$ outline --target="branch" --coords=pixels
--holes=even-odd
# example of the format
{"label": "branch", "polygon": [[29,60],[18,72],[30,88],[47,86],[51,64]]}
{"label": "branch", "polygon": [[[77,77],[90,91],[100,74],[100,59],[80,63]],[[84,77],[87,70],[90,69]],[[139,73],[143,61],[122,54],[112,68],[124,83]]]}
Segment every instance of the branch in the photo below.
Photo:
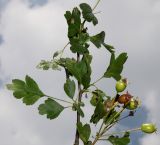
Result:
{"label": "branch", "polygon": [[[80,82],[78,80],[78,103],[81,103],[82,95],[82,91]],[[74,145],[79,145],[79,133],[77,128],[76,127],[76,132]],[[77,124],[80,123],[80,116],[77,110]],[[81,61],[80,60],[80,56],[77,52],[77,62]]]}
{"label": "branch", "polygon": [[101,0],[98,0],[96,4],[93,8],[92,11],[94,11],[98,5],[100,1]]}
{"label": "branch", "polygon": [[46,95],[45,96],[45,97],[55,100],[56,100],[70,104],[74,104],[73,103],[62,99],[60,99]]}

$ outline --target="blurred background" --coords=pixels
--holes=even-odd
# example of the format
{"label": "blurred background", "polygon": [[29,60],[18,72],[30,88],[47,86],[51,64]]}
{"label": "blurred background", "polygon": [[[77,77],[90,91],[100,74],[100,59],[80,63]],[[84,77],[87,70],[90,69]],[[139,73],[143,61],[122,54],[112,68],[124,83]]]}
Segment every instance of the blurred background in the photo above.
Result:
{"label": "blurred background", "polygon": [[[6,90],[5,84],[10,82],[15,78],[24,79],[26,73],[36,80],[42,90],[49,95],[60,98],[67,98],[63,90],[63,85],[65,81],[64,75],[64,71],[44,71],[36,69],[36,65],[43,59],[48,60],[52,59],[53,53],[58,50],[62,49],[68,41],[67,36],[67,25],[64,16],[65,11],[69,10],[83,2],[89,3],[91,6],[95,6],[96,0],[21,0],[0,0],[0,137],[0,145],[72,145],[74,140],[76,115],[73,111],[65,110],[56,120],[47,120],[45,116],[39,115],[37,108],[43,99],[34,105],[26,107],[21,100],[16,100],[10,91]],[[116,54],[123,52],[127,52],[129,57],[125,65],[122,75],[128,78],[130,84],[127,89],[132,94],[139,97],[142,101],[142,107],[136,111],[135,117],[119,123],[113,130],[123,130],[138,127],[144,122],[154,122],[160,129],[160,117],[159,113],[160,107],[159,103],[160,99],[159,95],[160,91],[160,63],[160,0],[123,0],[119,1],[115,0],[102,0],[95,11],[101,11],[97,16],[99,23],[96,27],[87,24],[91,35],[97,34],[103,30],[107,33],[105,42],[112,45],[116,48]],[[102,76],[108,65],[110,57],[109,53],[104,48],[98,49],[91,45],[90,49],[94,58],[92,64],[93,69],[92,82]],[[159,131],[157,134],[147,135],[139,132],[131,134],[132,140],[131,145],[160,145],[160,138]],[[115,95],[115,81],[112,79],[105,79],[96,84],[109,95]],[[88,105],[84,108],[87,118],[82,121],[87,122],[94,109]],[[109,142],[100,142],[96,145],[109,145]],[[66,51],[68,57],[71,54]],[[95,131],[95,127],[92,126]]]}

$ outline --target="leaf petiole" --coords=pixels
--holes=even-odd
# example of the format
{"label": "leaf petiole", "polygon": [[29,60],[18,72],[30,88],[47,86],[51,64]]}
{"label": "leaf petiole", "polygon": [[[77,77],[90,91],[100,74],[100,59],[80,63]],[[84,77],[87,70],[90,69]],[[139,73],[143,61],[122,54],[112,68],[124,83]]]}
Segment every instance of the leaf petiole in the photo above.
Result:
{"label": "leaf petiole", "polygon": [[60,99],[46,95],[45,96],[45,97],[55,100],[56,100],[67,103],[72,104],[74,103],[61,99]]}
{"label": "leaf petiole", "polygon": [[105,134],[100,137],[102,137],[114,135],[118,134],[122,134],[127,132],[131,133],[130,132],[138,131],[142,129],[140,128],[134,128],[132,129],[126,130],[118,132],[114,132],[110,134]]}
{"label": "leaf petiole", "polygon": [[89,85],[92,86],[93,86],[98,82],[103,79],[103,76],[101,77],[97,80],[94,82]]}
{"label": "leaf petiole", "polygon": [[70,43],[69,41],[64,47],[62,50],[61,54],[59,58],[62,58],[63,53],[66,48]]}
{"label": "leaf petiole", "polygon": [[94,7],[93,7],[92,11],[94,11],[100,2],[102,0],[98,0]]}

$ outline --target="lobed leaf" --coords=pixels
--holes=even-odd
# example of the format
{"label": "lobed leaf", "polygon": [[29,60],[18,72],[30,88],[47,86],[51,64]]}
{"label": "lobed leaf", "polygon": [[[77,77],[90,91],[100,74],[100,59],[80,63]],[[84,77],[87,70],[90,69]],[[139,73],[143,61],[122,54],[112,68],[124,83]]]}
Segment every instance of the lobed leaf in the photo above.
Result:
{"label": "lobed leaf", "polygon": [[32,78],[27,75],[25,78],[25,82],[21,80],[17,79],[12,80],[12,84],[7,84],[7,89],[12,90],[13,92],[13,96],[18,99],[23,99],[23,103],[25,103],[27,105],[32,105],[36,102],[42,97],[44,96],[44,94],[40,89],[38,85]]}
{"label": "lobed leaf", "polygon": [[121,73],[123,69],[123,66],[127,59],[128,58],[127,53],[121,53],[116,59],[114,54],[114,52],[111,56],[110,63],[105,73],[104,72],[104,77],[108,78],[113,77],[116,81],[117,79],[117,81],[121,79]]}
{"label": "lobed leaf", "polygon": [[77,62],[71,59],[66,60],[66,64],[65,65],[69,72],[83,85],[85,89],[89,87],[90,81],[91,69],[90,65],[92,58],[92,56],[88,54],[85,54],[80,62]]}
{"label": "lobed leaf", "polygon": [[77,124],[77,128],[80,135],[81,140],[85,143],[89,144],[88,141],[91,133],[91,129],[89,124],[85,124],[83,127],[83,125],[81,122]]}
{"label": "lobed leaf", "polygon": [[102,119],[105,115],[106,113],[105,108],[103,102],[101,102],[101,99],[97,104],[95,109],[94,112],[94,113],[91,117],[90,123],[91,122],[95,124],[97,124],[101,118]]}
{"label": "lobed leaf", "polygon": [[129,133],[125,133],[123,137],[114,136],[110,136],[107,140],[114,145],[128,145],[130,143],[130,139],[129,135],[130,137]]}
{"label": "lobed leaf", "polygon": [[91,22],[95,25],[98,24],[98,20],[97,19],[93,13],[92,9],[87,3],[84,3],[80,4],[80,9],[81,7],[83,17],[87,22]]}
{"label": "lobed leaf", "polygon": [[39,110],[39,114],[43,115],[46,114],[47,116],[47,118],[52,119],[54,119],[60,115],[60,114],[64,109],[64,107],[55,101],[49,98],[49,99],[46,100],[44,104],[39,105],[38,110]]}
{"label": "lobed leaf", "polygon": [[110,53],[114,53],[114,47],[105,43],[103,43],[103,45]]}
{"label": "lobed leaf", "polygon": [[91,66],[92,56],[88,54],[85,54],[83,57],[82,61],[84,61],[86,65],[87,69],[86,74],[85,72],[85,76],[84,74],[82,78],[82,83],[84,87],[84,89],[87,89],[89,87],[91,79],[91,72],[92,74]]}
{"label": "lobed leaf", "polygon": [[62,55],[62,50],[54,52],[53,57],[53,59],[60,55],[61,53]]}
{"label": "lobed leaf", "polygon": [[50,69],[55,70],[59,70],[60,72],[61,68],[58,66],[60,65],[56,62],[59,60],[50,60],[52,61],[41,60],[41,61],[37,66],[38,69],[49,70]]}
{"label": "lobed leaf", "polygon": [[102,47],[101,46],[104,42],[105,36],[105,32],[103,31],[98,34],[90,37],[90,41],[98,48]]}
{"label": "lobed leaf", "polygon": [[71,46],[70,48],[73,53],[75,53],[84,54],[89,52],[87,48],[89,47],[89,44],[86,43],[89,41],[89,37],[88,33],[82,33],[78,35],[80,36],[78,37],[76,37],[70,38],[70,42]]}
{"label": "lobed leaf", "polygon": [[66,94],[72,99],[73,99],[75,92],[76,85],[75,84],[74,80],[71,81],[70,79],[67,79],[65,84],[64,85],[64,89]]}
{"label": "lobed leaf", "polygon": [[77,35],[80,31],[81,21],[80,17],[81,15],[81,14],[78,8],[76,7],[75,7],[72,12],[72,14],[70,11],[66,11],[65,15],[64,15],[67,21],[68,27],[68,37],[70,38]]}

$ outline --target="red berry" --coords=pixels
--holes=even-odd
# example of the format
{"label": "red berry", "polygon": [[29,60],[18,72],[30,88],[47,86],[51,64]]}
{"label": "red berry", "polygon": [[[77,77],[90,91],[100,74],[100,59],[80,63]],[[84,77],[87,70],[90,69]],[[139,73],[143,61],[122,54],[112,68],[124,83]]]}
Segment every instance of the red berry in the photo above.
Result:
{"label": "red berry", "polygon": [[125,93],[127,94],[124,94],[120,96],[119,97],[117,101],[121,104],[127,104],[131,99],[132,97],[129,93]]}

